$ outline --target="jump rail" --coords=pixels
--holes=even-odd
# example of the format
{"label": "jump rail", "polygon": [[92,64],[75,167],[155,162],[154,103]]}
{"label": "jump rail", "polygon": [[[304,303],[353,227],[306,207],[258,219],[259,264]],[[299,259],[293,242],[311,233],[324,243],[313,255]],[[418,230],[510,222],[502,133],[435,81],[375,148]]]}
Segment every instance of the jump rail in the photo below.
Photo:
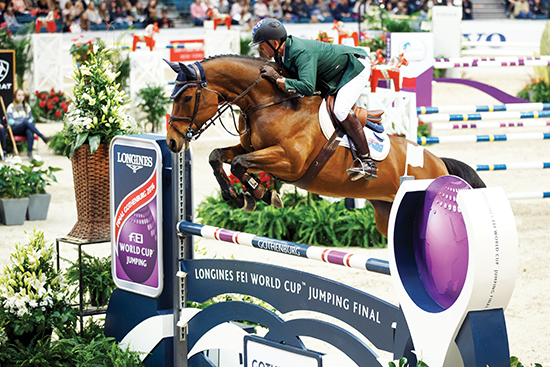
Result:
{"label": "jump rail", "polygon": [[471,121],[490,120],[517,119],[529,119],[546,118],[550,117],[550,110],[544,110],[542,111],[511,111],[495,112],[481,113],[459,114],[441,114],[419,115],[419,121],[426,123],[433,122]]}
{"label": "jump rail", "polygon": [[493,105],[469,105],[447,106],[431,107],[433,106],[423,106],[417,107],[417,114],[422,115],[426,114],[447,113],[465,113],[488,112],[511,111],[541,111],[550,110],[550,103],[517,103],[513,104]]}
{"label": "jump rail", "polygon": [[472,168],[477,171],[495,171],[506,170],[529,169],[545,169],[550,168],[550,162],[518,162],[520,163],[497,164],[491,164],[471,165]]}
{"label": "jump rail", "polygon": [[458,124],[454,123],[431,123],[432,129],[443,130],[467,129],[486,128],[498,128],[521,127],[541,127],[550,126],[550,120],[525,120],[527,121],[513,122],[505,122],[507,123],[492,121],[473,123]]}
{"label": "jump rail", "polygon": [[535,133],[498,134],[478,135],[468,135],[446,136],[437,137],[433,136],[423,137],[418,137],[416,142],[420,145],[448,143],[484,142],[510,141],[531,140],[545,140],[550,139],[550,133],[533,132]]}
{"label": "jump rail", "polygon": [[389,275],[390,275],[389,265],[388,261],[366,257],[359,255],[336,250],[317,247],[281,240],[265,237],[247,233],[184,221],[180,221],[177,226],[178,231],[183,234],[194,235],[225,242],[252,247],[268,251],[310,259],[332,264]]}

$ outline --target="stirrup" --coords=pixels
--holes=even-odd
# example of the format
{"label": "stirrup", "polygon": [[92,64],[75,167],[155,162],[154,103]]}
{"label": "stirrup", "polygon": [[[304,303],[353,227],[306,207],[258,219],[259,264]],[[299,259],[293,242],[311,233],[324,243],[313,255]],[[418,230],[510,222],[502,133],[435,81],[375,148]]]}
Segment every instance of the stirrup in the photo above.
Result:
{"label": "stirrup", "polygon": [[360,180],[360,178],[364,178],[367,180],[373,180],[378,178],[377,173],[377,168],[376,166],[370,157],[361,159],[357,158],[353,161],[352,166],[345,172],[350,176],[352,181]]}

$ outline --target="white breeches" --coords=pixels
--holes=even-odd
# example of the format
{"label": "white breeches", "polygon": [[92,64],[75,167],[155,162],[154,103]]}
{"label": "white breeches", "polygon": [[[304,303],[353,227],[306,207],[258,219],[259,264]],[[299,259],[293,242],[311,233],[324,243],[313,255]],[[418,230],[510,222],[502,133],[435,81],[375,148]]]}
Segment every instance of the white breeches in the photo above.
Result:
{"label": "white breeches", "polygon": [[371,72],[370,59],[358,59],[365,67],[365,69],[341,88],[337,93],[335,100],[333,112],[338,121],[342,121],[347,118],[350,111],[367,85],[370,77]]}

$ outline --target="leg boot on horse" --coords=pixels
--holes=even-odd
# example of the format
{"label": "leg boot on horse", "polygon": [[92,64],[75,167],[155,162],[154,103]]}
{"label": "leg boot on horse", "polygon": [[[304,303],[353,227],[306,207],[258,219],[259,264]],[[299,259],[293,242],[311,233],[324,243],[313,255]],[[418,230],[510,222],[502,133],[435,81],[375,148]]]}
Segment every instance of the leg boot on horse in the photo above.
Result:
{"label": "leg boot on horse", "polygon": [[370,156],[370,152],[366,138],[363,130],[363,126],[353,112],[350,112],[345,120],[341,121],[340,123],[355,146],[357,153],[357,157],[354,161],[351,168],[347,169],[347,174],[351,176],[351,180],[355,181],[363,177],[367,180],[372,180],[377,178],[377,167]]}

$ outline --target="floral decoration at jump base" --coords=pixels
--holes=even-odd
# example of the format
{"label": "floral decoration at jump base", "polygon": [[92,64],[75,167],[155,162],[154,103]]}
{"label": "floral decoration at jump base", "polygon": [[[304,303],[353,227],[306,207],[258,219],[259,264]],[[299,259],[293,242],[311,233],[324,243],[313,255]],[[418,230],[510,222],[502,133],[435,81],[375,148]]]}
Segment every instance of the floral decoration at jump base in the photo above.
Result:
{"label": "floral decoration at jump base", "polygon": [[87,242],[109,241],[110,237],[109,144],[114,136],[135,133],[135,121],[125,112],[129,100],[116,82],[118,72],[108,58],[112,51],[94,46],[93,52],[89,53],[87,59],[78,67],[74,67],[73,78],[76,83],[73,89],[73,101],[66,115],[62,133],[67,143],[65,153],[72,161],[76,203],[77,207],[78,221],[66,237]]}

